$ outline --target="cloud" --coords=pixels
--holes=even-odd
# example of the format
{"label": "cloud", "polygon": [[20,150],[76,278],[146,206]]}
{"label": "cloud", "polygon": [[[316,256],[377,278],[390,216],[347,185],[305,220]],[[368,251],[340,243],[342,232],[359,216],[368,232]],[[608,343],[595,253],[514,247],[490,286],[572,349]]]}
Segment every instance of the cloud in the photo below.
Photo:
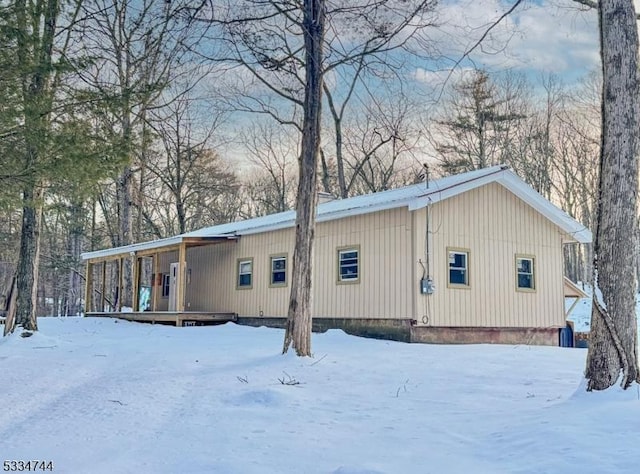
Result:
{"label": "cloud", "polygon": [[453,70],[430,70],[422,68],[416,68],[413,73],[413,79],[417,81],[429,85],[434,88],[439,88],[448,83],[457,83],[464,78],[466,74],[473,70],[473,68],[465,67],[460,67]]}
{"label": "cloud", "polygon": [[[552,4],[548,1],[534,3],[526,2],[492,28],[497,19],[513,4],[498,0],[488,0],[481,2],[474,0],[450,0],[441,3],[440,18],[440,27],[432,32],[430,38],[438,47],[444,61],[439,64],[450,68],[486,34],[481,44],[459,64],[462,68],[481,67],[495,70],[508,69],[526,72],[552,72],[562,76],[579,77],[597,66],[599,57],[597,16],[595,11],[584,11],[570,0]],[[438,69],[432,65],[417,65],[414,75],[415,79],[427,83],[440,77],[441,73],[429,73],[428,69]]]}

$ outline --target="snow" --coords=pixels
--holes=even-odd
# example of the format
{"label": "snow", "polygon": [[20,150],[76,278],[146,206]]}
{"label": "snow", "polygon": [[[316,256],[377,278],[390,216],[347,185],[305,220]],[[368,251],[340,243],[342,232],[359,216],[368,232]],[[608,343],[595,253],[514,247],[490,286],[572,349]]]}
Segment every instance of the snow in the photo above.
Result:
{"label": "snow", "polygon": [[0,340],[0,383],[3,408],[0,412],[0,460],[53,460],[55,473],[310,473],[361,474],[368,473],[637,473],[640,458],[637,442],[640,437],[640,393],[636,385],[626,392],[616,388],[602,393],[586,393],[582,384],[586,350],[552,347],[493,345],[423,345],[356,338],[335,330],[313,336],[314,359],[279,354],[283,338],[282,330],[233,325],[179,328],[96,318],[40,318],[40,331],[25,339],[16,334]]}

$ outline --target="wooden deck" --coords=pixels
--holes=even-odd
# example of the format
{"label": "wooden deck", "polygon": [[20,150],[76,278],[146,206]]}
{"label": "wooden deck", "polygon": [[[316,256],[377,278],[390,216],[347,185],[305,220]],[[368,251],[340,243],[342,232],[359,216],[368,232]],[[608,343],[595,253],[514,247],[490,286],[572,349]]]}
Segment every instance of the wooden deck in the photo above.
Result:
{"label": "wooden deck", "polygon": [[129,321],[138,322],[163,323],[172,323],[179,327],[185,326],[211,324],[229,322],[235,322],[237,319],[237,314],[233,313],[192,312],[91,312],[86,314],[87,317],[103,317],[121,319]]}

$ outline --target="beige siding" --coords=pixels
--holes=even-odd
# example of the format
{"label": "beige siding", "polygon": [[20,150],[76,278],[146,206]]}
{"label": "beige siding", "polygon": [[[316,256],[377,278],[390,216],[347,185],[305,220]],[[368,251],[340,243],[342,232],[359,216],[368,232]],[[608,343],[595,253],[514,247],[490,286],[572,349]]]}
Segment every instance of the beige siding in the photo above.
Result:
{"label": "beige siding", "polygon": [[[416,294],[415,300],[418,322],[435,326],[528,327],[564,327],[563,295],[562,242],[563,233],[560,229],[500,185],[493,183],[434,205],[430,209],[432,238],[431,267],[437,289],[432,296]],[[447,246],[469,249],[469,288],[447,288],[448,274]],[[535,256],[535,272],[536,290],[532,292],[516,291],[515,257],[517,253]],[[424,261],[425,210],[420,210],[416,217],[416,241],[418,245],[418,257]],[[416,267],[415,278],[420,278],[421,269]]]}
{"label": "beige siding", "polygon": [[[155,271],[160,274],[169,273],[170,269],[170,264],[178,261],[178,251],[172,251],[170,252],[158,253],[158,267]],[[154,290],[158,291],[157,300],[156,305],[157,303],[156,311],[168,311],[168,297],[162,297],[162,289],[161,285],[158,286],[154,287]]]}
{"label": "beige siding", "polygon": [[[418,287],[425,263],[426,209],[410,213],[405,207],[318,224],[316,231],[314,273],[314,315],[319,317],[372,318],[412,318],[423,324],[434,326],[527,327],[557,327],[564,326],[562,254],[562,231],[500,185],[494,183],[433,205],[430,209],[430,267],[436,286],[435,294],[428,296],[419,294]],[[187,278],[185,310],[235,312],[242,316],[286,316],[290,287],[271,287],[270,282],[270,255],[287,254],[287,280],[291,273],[294,239],[294,229],[243,236],[238,240],[187,249]],[[446,251],[448,247],[469,249],[469,289],[447,288],[448,266]],[[350,246],[360,249],[360,282],[347,284],[338,283],[337,249]],[[515,254],[535,256],[536,292],[516,292]],[[237,261],[243,258],[253,258],[253,283],[251,289],[236,289]],[[177,260],[177,254],[164,254],[161,259],[161,271],[168,272],[170,262]],[[166,299],[159,299],[159,309],[166,308]]]}
{"label": "beige siding", "polygon": [[[415,285],[410,276],[411,248],[411,215],[405,208],[346,218],[319,224],[316,230],[314,272],[314,295],[315,315],[321,317],[383,318],[410,318],[412,314],[412,289]],[[290,287],[270,287],[270,255],[288,253],[287,268],[289,277],[293,258],[294,229],[286,229],[267,233],[242,236],[238,241],[192,248],[187,251],[187,266],[191,273],[190,281],[187,285],[185,309],[195,311],[232,311],[245,316],[286,316]],[[337,248],[356,245],[360,250],[360,282],[349,284],[337,284]],[[236,263],[238,258],[253,258],[253,284],[251,289],[236,289]]]}

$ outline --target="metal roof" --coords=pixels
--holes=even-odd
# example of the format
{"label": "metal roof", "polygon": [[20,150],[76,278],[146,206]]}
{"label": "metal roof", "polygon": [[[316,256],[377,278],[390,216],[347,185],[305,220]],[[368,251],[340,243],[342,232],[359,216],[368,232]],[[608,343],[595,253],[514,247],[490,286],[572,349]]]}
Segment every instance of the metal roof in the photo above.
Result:
{"label": "metal roof", "polygon": [[[496,166],[446,177],[426,183],[422,183],[386,191],[331,201],[317,205],[317,223],[394,208],[405,207],[412,211],[493,182],[499,183],[539,212],[578,242],[583,243],[591,242],[592,236],[588,228],[575,220],[535,191],[506,166]],[[83,253],[83,260],[107,257],[156,248],[176,245],[189,238],[228,238],[271,231],[295,226],[295,210],[280,213],[208,227],[173,237],[115,248]]]}

